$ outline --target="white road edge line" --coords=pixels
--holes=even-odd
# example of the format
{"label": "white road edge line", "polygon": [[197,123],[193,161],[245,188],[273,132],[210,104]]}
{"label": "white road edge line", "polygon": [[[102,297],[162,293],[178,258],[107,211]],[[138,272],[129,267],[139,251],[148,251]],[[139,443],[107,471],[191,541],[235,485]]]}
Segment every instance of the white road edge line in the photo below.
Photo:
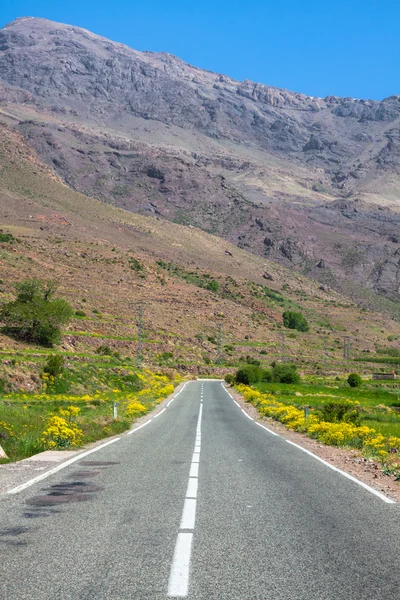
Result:
{"label": "white road edge line", "polygon": [[158,417],[163,413],[166,411],[166,407],[164,408],[160,411],[160,412],[153,416],[155,417],[152,418],[156,418]]}
{"label": "white road edge line", "polygon": [[[273,431],[268,428],[262,424],[258,422],[256,422],[256,424],[264,429],[271,434],[278,437],[282,437],[280,435]],[[283,437],[282,439],[284,439]]]}
{"label": "white road edge line", "polygon": [[[396,502],[368,485],[346,472],[332,465],[326,461],[310,451],[295,443],[281,436],[275,432],[266,427],[262,424],[256,421],[255,422],[256,424],[266,430],[267,432],[284,440],[288,443],[296,447],[307,454],[313,457],[329,468],[339,473],[350,480],[354,482],[365,489],[378,497],[385,502],[389,504],[396,504]],[[234,402],[240,407],[240,406],[234,399],[225,387],[222,382],[221,385]],[[246,416],[252,420],[254,420],[245,412],[243,408],[240,409]]]}
{"label": "white road edge line", "polygon": [[118,437],[111,440],[92,449],[82,453],[43,473],[34,478],[29,481],[6,492],[8,494],[16,494],[33,485],[38,482],[43,480],[79,460],[99,450],[120,440],[122,438]]}
{"label": "white road edge line", "polygon": [[323,459],[314,454],[310,451],[291,441],[286,439],[285,441],[291,445],[296,447],[307,454],[313,457],[331,469],[339,473],[350,480],[356,483],[362,487],[378,497],[385,502],[389,504],[395,504],[396,502],[368,485],[342,470],[332,465]]}
{"label": "white road edge line", "polygon": [[183,532],[185,533],[180,532],[178,535],[174,553],[170,576],[168,590],[168,597],[186,597],[188,593],[190,560],[191,554],[191,549],[193,537],[193,533]]}
{"label": "white road edge line", "polygon": [[148,420],[148,421],[132,430],[128,431],[127,434],[127,435],[131,435],[149,424],[152,420],[154,418],[152,418]]}
{"label": "white road edge line", "polygon": [[241,409],[241,410],[246,417],[253,421],[255,420],[243,409]]}

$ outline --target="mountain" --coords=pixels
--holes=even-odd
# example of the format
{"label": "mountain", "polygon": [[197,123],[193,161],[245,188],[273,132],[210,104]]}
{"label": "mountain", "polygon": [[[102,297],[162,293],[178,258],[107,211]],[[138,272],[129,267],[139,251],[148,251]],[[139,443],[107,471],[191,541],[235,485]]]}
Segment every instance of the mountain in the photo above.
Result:
{"label": "mountain", "polygon": [[[339,294],[279,264],[247,252],[201,230],[126,211],[71,190],[40,159],[20,133],[0,124],[0,304],[14,298],[16,282],[29,278],[51,279],[58,284],[58,293],[69,301],[78,313],[64,333],[60,350],[75,360],[85,361],[103,344],[125,356],[135,356],[137,321],[135,303],[144,302],[145,358],[147,364],[177,367],[183,371],[208,373],[206,363],[217,358],[217,322],[222,324],[224,358],[228,361],[221,369],[221,374],[238,364],[240,357],[248,355],[267,364],[282,356],[282,312],[286,309],[301,311],[310,323],[310,333],[290,332],[286,340],[286,356],[297,362],[302,370],[314,372],[323,365],[324,339],[326,339],[327,367],[330,372],[342,372],[350,367],[342,357],[343,335],[351,336],[353,355],[372,357],[376,351],[388,345],[388,336],[397,348],[400,338],[400,310],[397,304],[381,298],[381,313],[359,308]],[[31,361],[42,357],[41,350],[6,337],[0,333],[0,380],[11,381],[15,389],[31,390],[35,383],[31,378]],[[372,364],[359,362],[354,367],[367,373]],[[18,358],[18,371],[10,357]],[[369,298],[372,303],[377,299],[371,294]],[[396,320],[387,316],[390,311]]]}
{"label": "mountain", "polygon": [[254,253],[281,262],[358,301],[374,297],[365,290],[400,301],[400,95],[377,101],[335,97],[315,98],[247,81],[238,82],[226,76],[204,71],[166,53],[139,52],[76,27],[34,18],[21,18],[0,29],[0,120],[18,130],[53,172],[75,190],[127,210],[204,229]]}

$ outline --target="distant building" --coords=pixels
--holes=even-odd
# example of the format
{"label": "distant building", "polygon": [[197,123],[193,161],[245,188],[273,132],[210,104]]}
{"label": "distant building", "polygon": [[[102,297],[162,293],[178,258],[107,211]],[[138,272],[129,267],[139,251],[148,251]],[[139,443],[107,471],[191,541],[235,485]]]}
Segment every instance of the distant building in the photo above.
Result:
{"label": "distant building", "polygon": [[372,380],[391,380],[396,379],[396,375],[394,371],[393,371],[389,373],[373,373],[372,376]]}

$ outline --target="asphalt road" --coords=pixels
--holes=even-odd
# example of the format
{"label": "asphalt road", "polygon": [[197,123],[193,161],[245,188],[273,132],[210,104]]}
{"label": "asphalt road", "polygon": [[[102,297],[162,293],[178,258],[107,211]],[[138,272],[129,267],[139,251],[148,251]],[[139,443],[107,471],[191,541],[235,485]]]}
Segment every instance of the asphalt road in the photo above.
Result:
{"label": "asphalt road", "polygon": [[175,597],[208,600],[216,599],[237,600],[398,600],[400,596],[400,510],[398,504],[389,504],[250,420],[232,400],[220,382],[191,382],[162,413],[132,434],[125,436],[17,493],[3,495],[0,500],[0,596],[2,600],[154,600]]}

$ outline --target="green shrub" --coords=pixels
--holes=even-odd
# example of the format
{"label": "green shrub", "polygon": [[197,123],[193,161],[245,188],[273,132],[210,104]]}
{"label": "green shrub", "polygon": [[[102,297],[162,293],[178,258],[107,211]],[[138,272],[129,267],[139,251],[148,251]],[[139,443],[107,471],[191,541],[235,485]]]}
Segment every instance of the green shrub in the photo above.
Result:
{"label": "green shrub", "polygon": [[85,317],[86,315],[86,313],[84,311],[80,310],[76,310],[75,312],[75,316],[80,317]]}
{"label": "green shrub", "polygon": [[214,280],[211,280],[210,282],[206,284],[205,289],[218,293],[220,287],[218,282]]}
{"label": "green shrub", "polygon": [[230,385],[234,384],[236,379],[234,374],[232,374],[228,373],[225,377],[225,381]]}
{"label": "green shrub", "polygon": [[346,402],[331,401],[324,404],[322,408],[318,413],[322,421],[327,422],[343,422],[352,423],[356,425],[360,425],[360,420],[358,411],[354,407],[354,406]]}
{"label": "green shrub", "polygon": [[60,355],[50,355],[47,360],[43,368],[43,373],[47,373],[49,375],[55,378],[59,376],[63,373],[64,369],[64,358]]}
{"label": "green shrub", "polygon": [[135,258],[134,257],[130,257],[128,262],[131,269],[139,273],[144,271],[144,268],[141,262]]}
{"label": "green shrub", "polygon": [[298,384],[301,380],[300,376],[297,372],[296,366],[291,364],[287,364],[275,363],[272,370],[272,380],[277,383]]}
{"label": "green shrub", "polygon": [[261,381],[263,370],[258,366],[249,364],[239,368],[236,374],[235,379],[236,383],[239,383],[247,385],[252,385]]}
{"label": "green shrub", "polygon": [[173,353],[171,352],[165,351],[167,352],[163,352],[157,355],[158,362],[161,366],[161,364],[170,360],[174,357]]}
{"label": "green shrub", "polygon": [[14,237],[11,233],[5,233],[1,231],[0,232],[0,243],[8,243],[13,242],[15,238]]}
{"label": "green shrub", "polygon": [[241,362],[243,362],[247,364],[258,366],[260,366],[261,363],[260,360],[259,360],[255,358],[250,355],[245,355],[247,356],[241,356],[239,360]]}
{"label": "green shrub", "polygon": [[362,385],[362,379],[360,375],[356,373],[350,373],[347,379],[348,384],[353,388],[358,387]]}
{"label": "green shrub", "polygon": [[27,342],[37,343],[44,346],[52,346],[60,340],[61,336],[60,326],[69,322],[73,314],[73,310],[69,303],[62,299],[52,299],[56,288],[51,282],[46,283],[33,279],[17,284],[17,300],[5,304],[0,313],[0,320],[3,324],[3,331],[8,335]]}
{"label": "green shrub", "polygon": [[284,311],[283,316],[283,320],[285,328],[294,329],[300,331],[305,332],[309,331],[309,325],[306,319],[301,313],[292,311]]}
{"label": "green shrub", "polygon": [[108,356],[112,356],[113,354],[112,350],[111,349],[108,345],[101,345],[96,349],[96,353],[100,355]]}
{"label": "green shrub", "polygon": [[262,370],[261,381],[264,382],[272,382],[273,380],[273,373],[271,369],[264,369]]}

